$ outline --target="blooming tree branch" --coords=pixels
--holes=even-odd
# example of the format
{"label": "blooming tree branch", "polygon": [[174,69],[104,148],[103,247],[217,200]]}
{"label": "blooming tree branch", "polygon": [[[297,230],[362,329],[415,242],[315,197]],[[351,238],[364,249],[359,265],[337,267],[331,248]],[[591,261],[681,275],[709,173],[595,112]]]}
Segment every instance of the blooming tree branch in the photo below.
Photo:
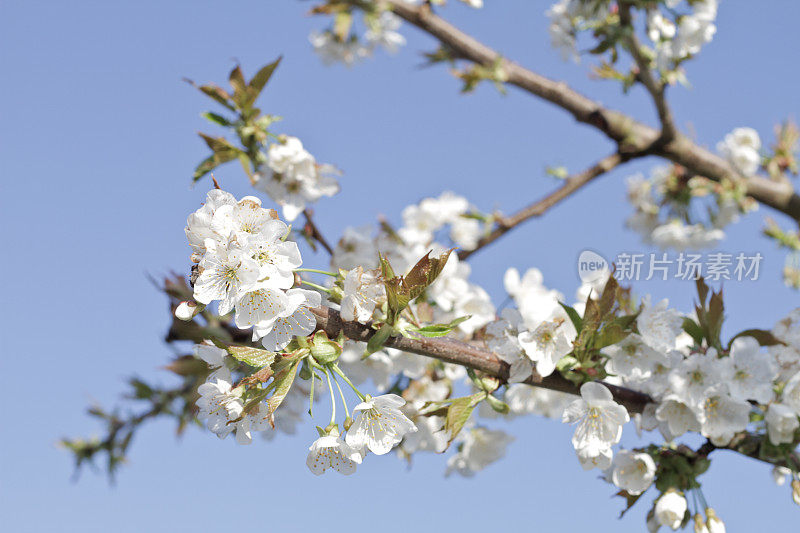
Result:
{"label": "blooming tree branch", "polygon": [[415,5],[399,0],[385,0],[395,14],[437,39],[445,46],[453,51],[456,56],[486,67],[499,64],[505,75],[505,82],[552,103],[569,112],[577,121],[593,126],[620,145],[621,151],[635,153],[639,152],[660,156],[689,169],[693,172],[719,182],[731,179],[744,181],[747,194],[759,202],[777,210],[800,222],[800,198],[789,184],[776,182],[757,176],[744,178],[721,157],[696,144],[684,135],[678,134],[672,141],[661,144],[661,132],[622,113],[608,108],[570,88],[566,83],[555,81],[503,58],[500,54],[433,13],[429,4]]}
{"label": "blooming tree branch", "polygon": [[466,259],[474,253],[497,240],[511,230],[530,219],[541,216],[554,206],[574,193],[594,179],[610,171],[629,159],[632,156],[615,153],[600,160],[595,164],[580,172],[567,177],[561,187],[539,200],[508,217],[501,217],[496,226],[490,233],[479,240],[476,247],[472,249],[461,250],[458,255],[460,259]]}

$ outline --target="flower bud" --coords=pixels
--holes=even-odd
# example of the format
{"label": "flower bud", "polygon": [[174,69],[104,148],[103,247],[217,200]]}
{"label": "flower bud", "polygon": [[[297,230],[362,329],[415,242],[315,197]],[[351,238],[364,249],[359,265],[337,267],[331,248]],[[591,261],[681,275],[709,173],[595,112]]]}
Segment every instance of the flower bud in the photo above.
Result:
{"label": "flower bud", "polygon": [[800,505],[800,479],[794,479],[791,483],[792,491],[792,495],[793,499],[796,504]]}
{"label": "flower bud", "polygon": [[706,521],[706,525],[709,533],[725,533],[726,529],[724,524],[722,520],[717,516],[713,508],[707,508],[706,511],[707,520]]}
{"label": "flower bud", "polygon": [[709,533],[709,532],[701,514],[700,513],[696,513],[693,518],[694,522],[694,533]]}
{"label": "flower bud", "polygon": [[175,310],[175,315],[179,320],[186,321],[191,321],[193,318],[200,310],[196,302],[190,301],[182,301]]}
{"label": "flower bud", "polygon": [[327,335],[324,331],[318,331],[313,337],[310,344],[310,351],[315,360],[322,365],[330,364],[336,361],[342,353],[342,349],[341,345],[329,339]]}
{"label": "flower bud", "polygon": [[343,423],[343,426],[346,431],[349,430],[353,423],[353,420],[350,416],[346,417]]}

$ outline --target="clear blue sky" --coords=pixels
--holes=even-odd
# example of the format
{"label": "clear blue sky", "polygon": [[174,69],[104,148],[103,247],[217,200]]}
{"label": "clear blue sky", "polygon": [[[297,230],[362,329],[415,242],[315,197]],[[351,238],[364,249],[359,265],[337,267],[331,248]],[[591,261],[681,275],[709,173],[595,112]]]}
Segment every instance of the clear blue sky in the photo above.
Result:
{"label": "clear blue sky", "polygon": [[[0,520],[6,531],[204,531],[225,526],[267,528],[278,531],[380,529],[390,531],[438,527],[464,531],[535,528],[541,531],[643,531],[644,504],[618,523],[619,502],[609,503],[613,488],[580,469],[569,441],[571,427],[530,417],[510,424],[496,423],[518,436],[505,459],[470,480],[443,477],[445,457],[419,455],[411,469],[392,456],[368,460],[354,477],[312,476],[303,463],[315,431],[309,422],[296,436],[242,448],[195,429],[176,442],[171,423],[154,423],[138,434],[115,488],[88,470],[73,484],[71,457],[54,445],[61,436],[89,435],[100,428],[83,413],[89,401],[112,405],[130,373],[168,384],[172,377],[161,369],[171,352],[161,341],[168,323],[165,298],[150,286],[145,275],[186,270],[189,257],[182,230],[186,215],[202,202],[208,183],[190,189],[191,169],[206,153],[195,132],[206,127],[199,115],[210,104],[179,79],[221,82],[237,59],[248,73],[283,53],[284,61],[261,101],[265,111],[286,117],[280,131],[297,135],[318,158],[344,169],[343,193],[318,205],[318,219],[328,235],[337,236],[346,225],[362,225],[382,213],[397,221],[402,206],[447,188],[465,195],[483,209],[511,212],[557,185],[542,173],[547,164],[579,169],[613,148],[591,129],[576,125],[566,114],[515,90],[502,98],[489,85],[466,97],[443,68],[420,70],[420,51],[432,49],[432,42],[405,25],[409,45],[396,57],[381,56],[353,69],[322,67],[307,42],[307,33],[325,22],[303,16],[311,4],[293,1],[4,2],[0,10],[0,54],[5,80],[0,86],[0,151],[3,163],[0,209],[5,259],[0,264],[5,293],[0,329],[6,418],[0,448]],[[735,126],[749,125],[769,140],[773,124],[797,113],[800,82],[794,63],[800,40],[796,27],[800,5],[789,0],[755,3],[728,0],[721,4],[718,36],[688,68],[693,88],[670,91],[679,125],[709,147]],[[574,265],[578,252],[588,246],[606,254],[643,249],[636,236],[625,230],[624,177],[655,164],[648,160],[605,176],[541,220],[532,222],[472,260],[474,276],[500,303],[504,266],[541,268],[547,284],[571,296],[578,283]],[[516,60],[652,122],[650,104],[638,88],[626,99],[616,85],[588,80],[586,68],[560,62],[547,41],[544,1],[488,0],[480,13],[453,4],[446,15]],[[786,488],[774,488],[767,466],[722,452],[702,479],[711,502],[733,531],[753,531],[767,524],[788,524],[799,516]],[[760,251],[766,256],[760,283],[730,283],[724,288],[731,317],[727,332],[772,324],[799,302],[778,280],[784,257],[759,235],[764,209],[731,229],[723,251]],[[688,310],[694,293],[690,283],[648,283],[635,286]],[[240,170],[232,165],[215,174],[237,197],[249,192]],[[325,257],[307,254],[307,266],[324,265]],[[626,427],[628,444],[636,443],[632,427]]]}

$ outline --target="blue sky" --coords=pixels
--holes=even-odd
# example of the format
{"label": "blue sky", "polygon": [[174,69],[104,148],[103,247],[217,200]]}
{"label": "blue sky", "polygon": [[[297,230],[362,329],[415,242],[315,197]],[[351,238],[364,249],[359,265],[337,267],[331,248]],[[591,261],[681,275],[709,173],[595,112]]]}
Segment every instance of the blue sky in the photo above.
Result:
{"label": "blue sky", "polygon": [[[285,116],[279,131],[299,136],[318,159],[343,168],[342,194],[318,204],[318,220],[328,236],[337,237],[345,226],[370,223],[381,213],[396,221],[403,206],[447,189],[463,194],[484,210],[512,212],[558,185],[542,171],[549,164],[579,169],[614,149],[608,141],[559,110],[514,90],[502,97],[488,85],[465,97],[443,68],[419,69],[419,52],[433,49],[433,42],[404,25],[409,44],[397,57],[381,55],[355,68],[323,67],[307,43],[308,32],[326,22],[304,16],[310,3],[291,1],[4,2],[0,19],[0,56],[7,79],[0,86],[0,150],[4,162],[0,211],[6,260],[0,262],[6,303],[0,313],[0,369],[5,377],[6,421],[0,448],[0,506],[3,528],[12,531],[203,531],[231,525],[299,532],[322,526],[330,532],[380,526],[385,531],[440,527],[472,532],[498,526],[519,529],[642,531],[645,504],[618,523],[612,487],[580,469],[569,441],[571,429],[553,421],[526,418],[510,424],[494,423],[517,436],[505,459],[471,479],[443,478],[444,456],[418,456],[411,470],[393,456],[368,460],[353,477],[310,475],[303,462],[315,432],[310,422],[294,437],[242,447],[193,429],[177,442],[170,422],[155,422],[138,434],[115,488],[88,470],[73,484],[71,458],[54,444],[63,436],[88,435],[100,429],[83,411],[91,401],[111,406],[131,373],[168,385],[172,376],[160,369],[171,353],[161,340],[167,328],[166,302],[145,277],[188,268],[188,253],[182,230],[186,215],[201,203],[209,183],[190,188],[190,173],[207,149],[194,133],[207,127],[199,115],[211,105],[180,78],[221,82],[237,60],[248,74],[283,53],[284,61],[260,102],[264,111]],[[709,147],[735,126],[750,125],[770,140],[773,124],[797,113],[800,78],[791,62],[800,43],[796,27],[800,5],[789,0],[753,3],[728,1],[721,6],[716,39],[687,70],[693,88],[669,91],[678,124]],[[587,247],[611,257],[620,251],[648,251],[622,225],[630,210],[624,201],[624,177],[657,163],[643,160],[601,178],[542,219],[529,223],[471,260],[474,278],[500,302],[504,267],[541,268],[547,284],[571,296],[578,284],[574,260]],[[561,62],[549,46],[544,15],[548,2],[488,0],[480,13],[453,4],[445,15],[510,57],[652,123],[655,114],[641,89],[624,98],[616,85],[589,80],[586,67]],[[751,531],[766,524],[787,524],[798,516],[786,488],[774,488],[767,466],[722,452],[702,479],[707,497],[733,531]],[[748,327],[769,327],[799,302],[797,293],[786,290],[779,279],[784,257],[759,235],[765,208],[731,228],[721,251],[760,251],[765,257],[760,281],[725,285],[729,334]],[[694,288],[686,282],[641,282],[634,287],[689,310]],[[237,197],[250,192],[239,167],[231,165],[214,174]],[[327,258],[307,253],[306,266],[323,266]],[[631,426],[625,441],[636,443]]]}

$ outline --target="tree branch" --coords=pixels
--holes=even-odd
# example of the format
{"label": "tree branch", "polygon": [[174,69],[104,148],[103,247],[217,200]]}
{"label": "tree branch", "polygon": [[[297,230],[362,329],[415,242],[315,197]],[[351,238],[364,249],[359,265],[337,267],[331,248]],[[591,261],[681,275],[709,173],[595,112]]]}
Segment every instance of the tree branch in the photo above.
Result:
{"label": "tree branch", "polygon": [[629,156],[624,156],[618,153],[614,153],[602,159],[590,167],[565,179],[562,186],[541,199],[517,212],[509,217],[504,217],[499,220],[496,228],[488,235],[479,240],[476,248],[469,250],[463,250],[458,253],[459,259],[465,259],[482,248],[492,243],[520,224],[532,218],[541,216],[555,205],[572,194],[595,178],[613,169],[630,158]]}
{"label": "tree branch", "polygon": [[313,209],[307,208],[303,211],[306,221],[304,229],[304,234],[311,239],[315,240],[331,255],[333,255],[333,249],[331,246],[319,230],[313,220]]}
{"label": "tree branch", "polygon": [[724,159],[677,133],[674,139],[662,145],[659,141],[661,135],[659,131],[615,110],[609,109],[572,89],[565,83],[552,80],[505,59],[492,49],[468,35],[433,13],[427,4],[417,6],[398,0],[383,0],[395,14],[434,37],[450,49],[459,57],[489,68],[498,62],[507,76],[507,83],[554,104],[569,112],[577,121],[593,126],[618,144],[623,153],[640,153],[660,156],[685,167],[694,173],[719,182],[727,179],[744,182],[749,196],[762,203],[800,221],[800,199],[790,184],[775,182],[762,177],[745,178],[736,172]]}
{"label": "tree branch", "polygon": [[[403,337],[391,337],[385,342],[386,346],[474,369],[498,378],[506,382],[509,376],[510,365],[503,361],[492,352],[480,346],[445,337],[412,339]],[[355,322],[343,321],[338,312],[327,307],[312,308],[317,318],[317,329],[325,331],[330,338],[336,338],[341,331],[344,336],[352,340],[367,342],[375,332],[370,326]],[[653,400],[647,395],[633,390],[604,383],[611,391],[616,401],[625,406],[629,412],[641,413],[647,403]],[[546,377],[535,375],[524,382],[529,385],[572,394],[579,395],[579,388],[559,374],[553,374]]]}
{"label": "tree branch", "polygon": [[666,87],[664,83],[655,79],[650,68],[650,62],[642,53],[641,44],[635,32],[631,14],[631,5],[621,1],[619,5],[620,22],[630,30],[625,40],[628,48],[638,68],[638,78],[650,94],[656,108],[662,128],[656,144],[663,146],[673,140],[677,135],[677,131],[672,114],[665,97],[665,91]]}

